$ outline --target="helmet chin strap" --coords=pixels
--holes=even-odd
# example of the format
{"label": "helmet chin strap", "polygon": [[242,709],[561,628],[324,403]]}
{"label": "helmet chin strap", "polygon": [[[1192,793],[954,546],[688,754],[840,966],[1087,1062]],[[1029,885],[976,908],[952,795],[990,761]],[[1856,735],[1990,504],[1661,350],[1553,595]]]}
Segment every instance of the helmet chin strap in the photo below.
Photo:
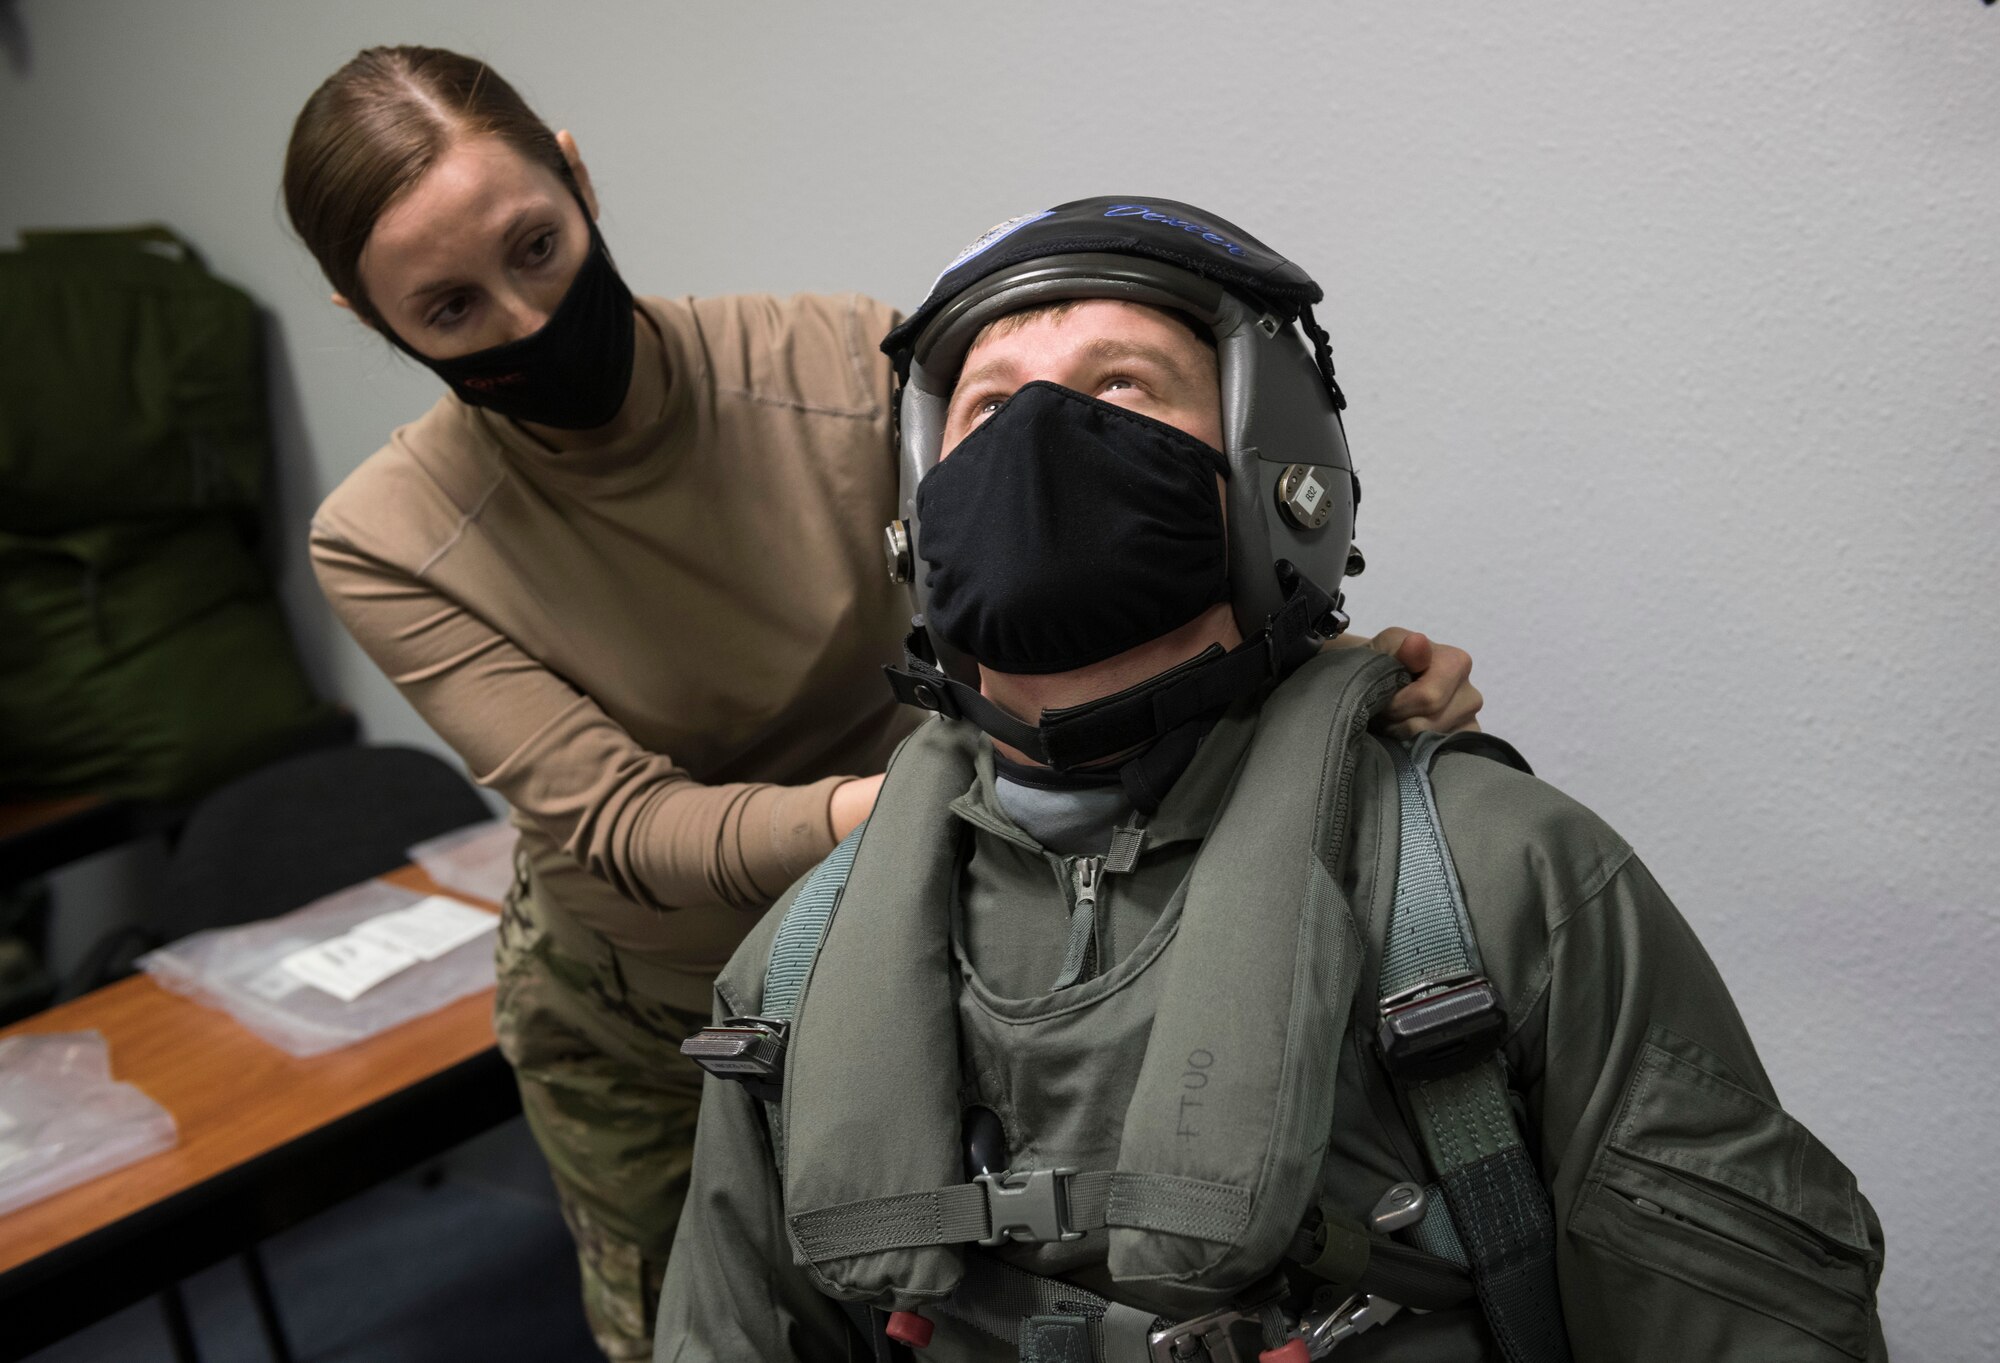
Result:
{"label": "helmet chin strap", "polygon": [[1001,709],[973,687],[947,675],[938,663],[920,618],[906,638],[904,666],[883,668],[898,701],[973,724],[993,738],[1058,771],[1071,771],[1140,749],[1288,674],[1349,625],[1337,596],[1331,597],[1282,558],[1274,565],[1284,600],[1259,633],[1228,652],[1214,644],[1197,656],[1125,690],[1071,707],[1043,712],[1040,724],[1031,724]]}

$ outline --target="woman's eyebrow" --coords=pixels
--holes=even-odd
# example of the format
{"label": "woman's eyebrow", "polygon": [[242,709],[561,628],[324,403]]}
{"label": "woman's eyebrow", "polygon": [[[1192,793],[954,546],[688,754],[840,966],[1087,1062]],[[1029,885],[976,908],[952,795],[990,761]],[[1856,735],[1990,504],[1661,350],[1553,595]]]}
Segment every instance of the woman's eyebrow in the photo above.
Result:
{"label": "woman's eyebrow", "polygon": [[[511,244],[527,221],[546,210],[546,205],[536,204],[518,209],[509,219],[500,232],[500,240]],[[405,296],[406,301],[459,286],[460,282],[456,277],[445,276],[426,283],[408,292]]]}
{"label": "woman's eyebrow", "polygon": [[406,294],[404,301],[409,301],[419,299],[425,296],[453,288],[458,286],[458,280],[448,277],[424,284]]}

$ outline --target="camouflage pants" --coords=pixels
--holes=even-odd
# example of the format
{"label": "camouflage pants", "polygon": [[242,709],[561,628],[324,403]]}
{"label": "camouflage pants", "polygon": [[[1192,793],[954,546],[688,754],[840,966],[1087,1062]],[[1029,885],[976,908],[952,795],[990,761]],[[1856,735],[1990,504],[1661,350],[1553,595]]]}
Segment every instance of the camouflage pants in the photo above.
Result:
{"label": "camouflage pants", "polygon": [[495,1024],[501,1050],[516,1072],[527,1123],[551,1170],[566,1222],[577,1244],[585,1312],[595,1341],[611,1361],[650,1360],[662,1273],[688,1187],[701,1073],[679,1054],[678,1042],[709,1019],[648,997],[646,964],[572,923],[554,937],[523,876],[510,894],[498,937]]}

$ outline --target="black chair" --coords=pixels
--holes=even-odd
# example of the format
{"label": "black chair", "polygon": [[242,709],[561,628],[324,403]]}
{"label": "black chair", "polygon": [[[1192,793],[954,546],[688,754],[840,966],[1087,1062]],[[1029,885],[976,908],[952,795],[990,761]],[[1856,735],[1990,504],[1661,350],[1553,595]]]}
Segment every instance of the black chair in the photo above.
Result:
{"label": "black chair", "polygon": [[[473,787],[452,767],[429,753],[405,747],[346,746],[308,752],[263,767],[211,793],[194,806],[178,833],[162,885],[162,913],[138,933],[144,945],[158,945],[206,928],[231,926],[283,913],[405,864],[412,844],[493,816]],[[260,1257],[253,1246],[241,1256],[267,1347],[276,1363],[291,1363],[292,1357]],[[199,1353],[178,1284],[162,1293],[162,1305],[177,1360],[198,1363]],[[136,941],[129,929],[113,950],[93,950],[94,988]]]}
{"label": "black chair", "polygon": [[405,747],[351,746],[307,753],[264,767],[217,790],[197,804],[180,830],[163,885],[163,911],[155,926],[163,940],[171,941],[194,931],[269,918],[407,863],[407,847],[439,834],[494,817],[472,786],[451,766],[429,753]]}

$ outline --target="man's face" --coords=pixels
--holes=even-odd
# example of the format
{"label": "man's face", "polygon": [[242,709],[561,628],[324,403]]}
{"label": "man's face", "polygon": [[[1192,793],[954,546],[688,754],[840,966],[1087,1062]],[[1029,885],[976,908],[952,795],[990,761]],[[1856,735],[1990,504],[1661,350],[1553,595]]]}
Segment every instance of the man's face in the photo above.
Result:
{"label": "man's face", "polygon": [[1085,299],[1061,314],[1040,313],[1012,327],[1004,318],[976,342],[967,356],[947,412],[942,452],[948,453],[1016,390],[1033,381],[1047,381],[1160,420],[1220,449],[1223,440],[1216,354],[1179,321],[1156,308],[1136,303]]}

